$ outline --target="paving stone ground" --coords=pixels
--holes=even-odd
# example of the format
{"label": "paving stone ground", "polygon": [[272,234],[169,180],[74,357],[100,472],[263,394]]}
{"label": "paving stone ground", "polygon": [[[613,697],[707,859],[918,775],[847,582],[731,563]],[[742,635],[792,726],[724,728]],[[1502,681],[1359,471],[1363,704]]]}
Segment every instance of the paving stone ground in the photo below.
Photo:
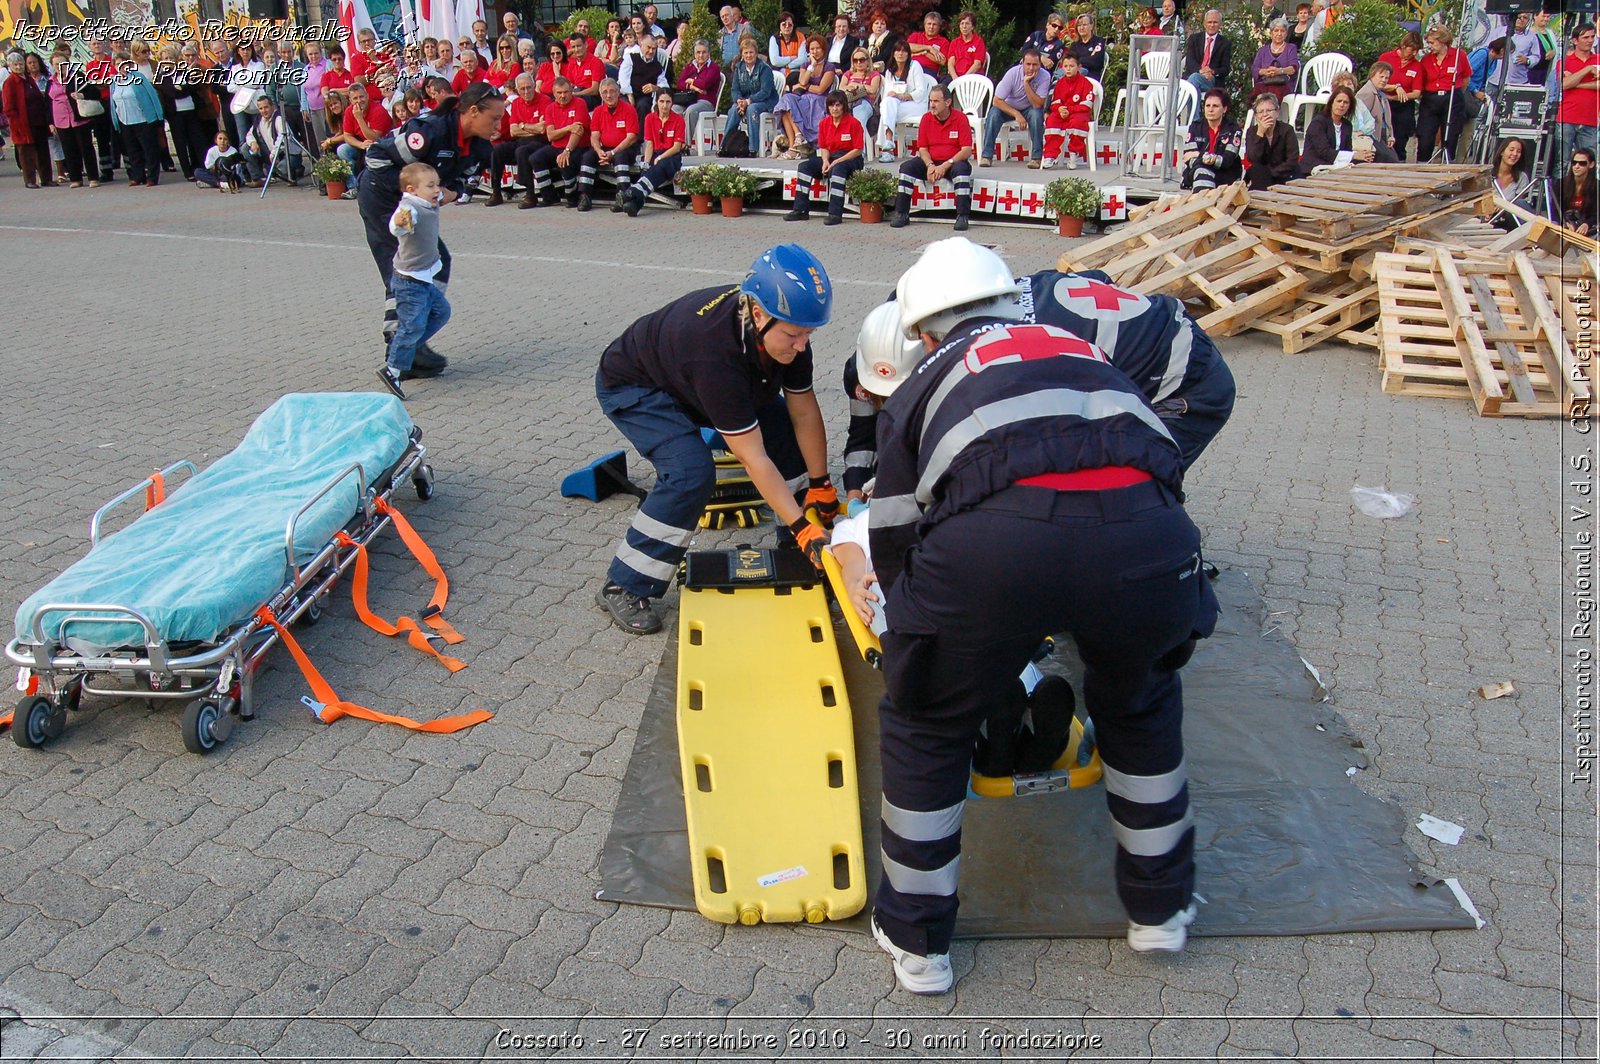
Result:
{"label": "paving stone ground", "polygon": [[[1383,396],[1371,352],[1340,346],[1288,358],[1254,335],[1224,343],[1239,383],[1238,413],[1190,478],[1190,505],[1214,560],[1249,571],[1278,626],[1321,671],[1371,763],[1352,785],[1466,827],[1456,848],[1406,833],[1428,872],[1457,877],[1487,922],[1481,931],[1196,939],[1180,959],[1135,956],[1119,941],[958,942],[956,993],[929,1001],[894,991],[887,959],[863,938],[818,927],[721,927],[698,916],[595,902],[597,862],[662,643],[612,629],[589,601],[629,507],[560,499],[559,475],[620,442],[592,400],[597,353],[629,320],[690,288],[735,280],[764,245],[804,237],[838,282],[835,323],[817,333],[825,411],[838,441],[846,415],[834,382],[860,319],[938,226],[798,228],[767,214],[734,221],[651,210],[639,218],[467,207],[444,214],[456,265],[447,377],[415,385],[411,407],[439,470],[436,499],[402,504],[448,567],[467,670],[456,677],[359,627],[344,600],[305,643],[345,698],[428,713],[492,707],[495,724],[446,738],[347,721],[323,727],[297,704],[304,684],[279,651],[257,690],[262,715],[210,758],[182,751],[175,710],[92,703],[47,752],[0,748],[0,1059],[398,1059],[708,1057],[864,1058],[827,1040],[873,1038],[869,1057],[1183,1057],[1595,1059],[1595,790],[1566,783],[1561,686],[1560,426],[1477,418],[1465,403]],[[84,552],[88,518],[99,502],[172,458],[216,459],[284,391],[375,388],[379,288],[354,209],[298,190],[225,198],[186,187],[23,192],[6,164],[0,191],[0,238],[8,264],[0,447],[0,605],[7,611]],[[427,584],[387,536],[376,550],[375,609],[415,611]],[[1040,230],[977,227],[1021,271],[1052,263],[1062,243]],[[1381,483],[1418,496],[1412,516],[1382,523],[1351,507],[1351,485]],[[1473,689],[1509,678],[1517,696],[1483,702]],[[1065,1049],[1044,1049],[1038,1036],[1060,1031]]]}

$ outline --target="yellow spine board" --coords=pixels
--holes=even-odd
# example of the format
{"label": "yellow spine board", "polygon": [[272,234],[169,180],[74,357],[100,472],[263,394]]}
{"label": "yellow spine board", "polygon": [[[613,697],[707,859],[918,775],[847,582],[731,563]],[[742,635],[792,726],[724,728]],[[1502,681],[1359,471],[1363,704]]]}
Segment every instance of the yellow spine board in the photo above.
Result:
{"label": "yellow spine board", "polygon": [[680,606],[677,722],[696,905],[705,917],[724,923],[790,922],[848,918],[865,907],[866,890],[851,713],[825,595],[820,585],[781,592],[764,586],[731,592],[683,590]]}

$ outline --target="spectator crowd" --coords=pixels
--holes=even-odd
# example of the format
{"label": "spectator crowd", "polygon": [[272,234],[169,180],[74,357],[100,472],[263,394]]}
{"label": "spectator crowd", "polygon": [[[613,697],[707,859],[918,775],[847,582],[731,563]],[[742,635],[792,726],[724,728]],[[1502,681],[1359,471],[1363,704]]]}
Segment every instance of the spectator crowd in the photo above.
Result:
{"label": "spectator crowd", "polygon": [[[122,169],[130,186],[156,186],[167,173],[228,193],[276,177],[298,180],[314,159],[331,152],[358,175],[373,142],[476,83],[486,82],[509,101],[486,183],[489,207],[507,203],[503,176],[513,173],[524,209],[558,202],[589,210],[596,175],[609,169],[619,188],[614,208],[636,214],[646,195],[670,182],[698,143],[735,158],[763,152],[805,163],[804,171],[832,188],[866,164],[899,162],[902,189],[893,222],[904,225],[908,190],[918,180],[949,178],[955,187],[959,228],[964,228],[973,166],[990,166],[1001,136],[1026,138],[1028,169],[1075,168],[1087,157],[1086,133],[1107,105],[1104,78],[1114,49],[1136,32],[1179,36],[1183,81],[1195,100],[1179,155],[1185,189],[1242,181],[1257,190],[1333,165],[1464,159],[1469,130],[1503,86],[1543,91],[1553,120],[1547,142],[1519,136],[1491,146],[1497,181],[1513,199],[1527,197],[1535,160],[1545,151],[1555,207],[1570,226],[1598,230],[1594,171],[1600,113],[1600,66],[1593,25],[1572,15],[1559,36],[1547,15],[1522,13],[1468,55],[1443,25],[1412,33],[1361,71],[1344,62],[1302,133],[1283,103],[1305,89],[1304,53],[1346,13],[1340,0],[1314,0],[1285,15],[1272,0],[1249,4],[1254,39],[1233,40],[1218,9],[1206,10],[1191,29],[1174,0],[1103,19],[1053,13],[1027,37],[1014,64],[1001,63],[970,9],[950,20],[930,9],[916,26],[897,26],[871,6],[810,30],[782,11],[769,35],[751,24],[737,3],[722,6],[716,35],[692,40],[687,20],[669,32],[652,4],[598,27],[580,18],[564,36],[552,37],[507,12],[497,37],[481,19],[459,41],[380,42],[369,28],[344,45],[257,37],[226,47],[219,38],[150,45],[90,37],[88,61],[77,62],[65,44],[48,53],[12,51],[0,79],[6,130],[27,188],[99,186]],[[974,85],[981,108],[966,104]]]}

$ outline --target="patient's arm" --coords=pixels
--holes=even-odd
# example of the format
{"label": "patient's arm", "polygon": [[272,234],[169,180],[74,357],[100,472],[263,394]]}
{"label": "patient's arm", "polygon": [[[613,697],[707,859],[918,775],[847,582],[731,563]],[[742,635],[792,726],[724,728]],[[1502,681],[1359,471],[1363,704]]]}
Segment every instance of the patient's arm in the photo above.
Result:
{"label": "patient's arm", "polygon": [[879,602],[879,596],[869,588],[876,583],[876,575],[868,570],[866,554],[860,547],[852,543],[838,542],[829,547],[840,564],[846,590],[850,603],[864,624],[871,626],[874,616],[874,603]]}

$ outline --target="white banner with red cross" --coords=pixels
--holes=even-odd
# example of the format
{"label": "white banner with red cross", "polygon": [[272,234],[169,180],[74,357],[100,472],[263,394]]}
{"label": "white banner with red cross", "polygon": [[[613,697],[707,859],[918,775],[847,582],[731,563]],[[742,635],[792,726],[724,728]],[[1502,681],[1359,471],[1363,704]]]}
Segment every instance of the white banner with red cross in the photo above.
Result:
{"label": "white banner with red cross", "polygon": [[996,185],[996,203],[995,212],[1000,215],[1017,216],[1021,214],[1022,188],[1020,184],[1001,182]]}
{"label": "white banner with red cross", "polygon": [[1101,190],[1101,208],[1099,217],[1103,221],[1126,221],[1128,212],[1127,191],[1126,186],[1103,186]]}
{"label": "white banner with red cross", "polygon": [[972,191],[972,208],[973,212],[991,213],[996,210],[998,191],[998,182],[986,179],[973,180]]}

